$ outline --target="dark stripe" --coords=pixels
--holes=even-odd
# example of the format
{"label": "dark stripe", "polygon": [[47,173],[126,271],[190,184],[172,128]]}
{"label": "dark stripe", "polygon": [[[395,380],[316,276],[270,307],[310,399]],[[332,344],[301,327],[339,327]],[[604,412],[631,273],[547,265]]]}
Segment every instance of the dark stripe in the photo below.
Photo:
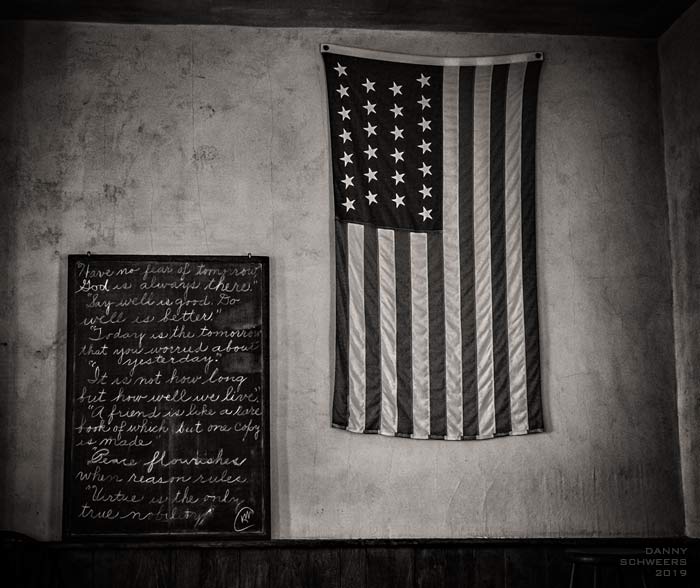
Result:
{"label": "dark stripe", "polygon": [[429,364],[430,390],[430,436],[441,438],[446,437],[446,407],[445,358],[446,349],[445,336],[444,279],[443,252],[442,232],[429,232],[427,236],[429,297]]}
{"label": "dark stripe", "polygon": [[366,401],[365,426],[365,432],[373,432],[380,430],[381,418],[381,380],[380,323],[378,245],[378,238],[377,229],[365,224],[364,231],[364,275],[365,341]]}
{"label": "dark stripe", "polygon": [[490,113],[490,215],[492,310],[495,418],[496,434],[511,431],[508,332],[507,283],[505,224],[505,136],[506,98],[509,64],[494,66],[492,78]]}
{"label": "dark stripe", "polygon": [[535,175],[536,171],[535,154],[537,97],[541,61],[528,62],[524,83],[523,98],[521,181],[522,185],[522,210],[523,289],[527,384],[528,414],[528,426],[530,430],[544,429],[541,400],[539,337],[537,295]]}
{"label": "dark stripe", "polygon": [[413,430],[412,353],[411,310],[411,268],[410,235],[409,231],[395,231],[396,308],[396,358],[397,380],[397,434],[411,435]]}
{"label": "dark stripe", "polygon": [[478,434],[478,405],[476,331],[473,208],[474,185],[473,166],[473,141],[474,87],[475,67],[464,67],[460,69],[459,90],[459,235],[462,356],[463,432],[463,436],[474,437]]}
{"label": "dark stripe", "polygon": [[336,349],[335,376],[332,421],[334,425],[345,428],[348,424],[348,404],[349,376],[348,365],[349,361],[348,350],[349,317],[348,308],[349,298],[347,248],[348,242],[347,225],[335,220],[336,244],[335,256],[336,262]]}

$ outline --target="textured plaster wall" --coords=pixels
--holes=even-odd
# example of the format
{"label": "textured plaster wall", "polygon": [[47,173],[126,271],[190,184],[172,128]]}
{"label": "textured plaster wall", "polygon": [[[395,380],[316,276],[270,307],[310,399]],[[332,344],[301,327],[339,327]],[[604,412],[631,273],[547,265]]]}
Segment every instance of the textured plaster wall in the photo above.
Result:
{"label": "textured plaster wall", "polygon": [[687,535],[700,537],[700,246],[700,35],[700,3],[697,3],[662,36],[659,46],[667,186],[673,266],[674,307],[680,443]]}
{"label": "textured plaster wall", "polygon": [[[676,406],[670,265],[655,43],[592,38],[303,29],[37,24],[5,25],[0,167],[3,275],[2,318],[1,525],[42,538],[59,537],[63,448],[66,256],[69,252],[259,254],[271,256],[272,426],[273,536],[280,537],[666,536],[683,533]],[[332,353],[332,255],[324,84],[318,45],[323,41],[395,51],[442,55],[475,55],[542,50],[547,55],[541,81],[538,138],[538,253],[546,434],[461,443],[360,436],[332,429],[329,423]]]}

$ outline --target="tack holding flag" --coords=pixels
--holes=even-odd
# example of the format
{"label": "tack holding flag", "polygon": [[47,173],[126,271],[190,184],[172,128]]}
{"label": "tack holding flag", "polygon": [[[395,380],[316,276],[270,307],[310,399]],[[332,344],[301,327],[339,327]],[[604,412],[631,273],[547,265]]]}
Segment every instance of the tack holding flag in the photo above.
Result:
{"label": "tack holding flag", "polygon": [[416,57],[322,44],[328,93],[336,245],[336,362],[332,425],[353,432],[428,439],[479,439],[543,431],[541,399],[535,237],[535,120],[542,53],[480,58],[442,58]]}

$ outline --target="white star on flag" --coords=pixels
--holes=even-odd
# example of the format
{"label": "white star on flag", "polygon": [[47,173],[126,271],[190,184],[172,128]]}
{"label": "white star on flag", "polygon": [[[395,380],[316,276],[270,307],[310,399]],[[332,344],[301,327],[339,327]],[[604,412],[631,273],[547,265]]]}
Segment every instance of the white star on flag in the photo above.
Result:
{"label": "white star on flag", "polygon": [[419,169],[423,174],[423,178],[427,175],[432,175],[431,171],[430,170],[432,166],[428,166],[424,161],[422,165]]}
{"label": "white star on flag", "polygon": [[366,91],[366,92],[375,91],[374,84],[376,83],[371,81],[367,78],[365,82],[361,85],[365,87]]}
{"label": "white star on flag", "polygon": [[345,185],[346,190],[349,186],[354,186],[353,182],[354,176],[350,176],[346,174],[345,177],[341,182],[345,184]]}
{"label": "white star on flag", "polygon": [[398,149],[395,149],[394,153],[389,156],[393,157],[395,161],[395,165],[399,160],[403,161],[404,160],[403,155],[404,152],[399,152]]}
{"label": "white star on flag", "polygon": [[423,217],[423,221],[425,222],[428,218],[432,219],[431,213],[433,209],[426,209],[424,206],[422,212],[418,213],[419,215]]}
{"label": "white star on flag", "polygon": [[339,62],[336,67],[334,69],[337,71],[339,76],[347,75],[346,71],[347,67],[346,66],[342,66]]}
{"label": "white star on flag", "polygon": [[394,135],[394,141],[398,140],[398,138],[404,138],[403,135],[403,129],[399,129],[396,125],[393,131],[390,133]]}
{"label": "white star on flag", "polygon": [[367,182],[369,183],[373,180],[377,180],[376,173],[377,175],[377,171],[373,170],[370,167],[367,172],[364,174],[367,178]]}
{"label": "white star on flag", "polygon": [[420,76],[416,81],[417,81],[421,84],[421,88],[422,88],[426,85],[430,86],[429,82],[430,76],[425,76],[422,72]]}
{"label": "white star on flag", "polygon": [[398,105],[394,104],[393,108],[389,110],[394,114],[394,118],[398,117],[399,116],[403,116],[402,109],[403,111],[403,107],[399,107]]}
{"label": "white star on flag", "polygon": [[403,178],[405,174],[406,173],[399,173],[397,170],[392,178],[394,179],[395,183],[395,184],[402,183],[404,182]]}
{"label": "white star on flag", "polygon": [[395,96],[398,94],[402,94],[401,90],[402,86],[401,85],[397,85],[394,81],[392,87],[388,88],[393,92],[394,97]]}
{"label": "white star on flag", "polygon": [[416,102],[421,105],[421,110],[425,109],[426,107],[430,107],[430,99],[425,97],[421,95],[421,99]]}
{"label": "white star on flag", "polygon": [[363,129],[367,132],[368,136],[376,135],[376,131],[377,125],[372,125],[368,122],[367,126]]}
{"label": "white star on flag", "polygon": [[424,153],[427,151],[431,151],[430,147],[431,143],[427,143],[424,139],[419,146],[419,147],[422,151]]}
{"label": "white star on flag", "polygon": [[351,136],[350,132],[344,129],[343,132],[339,137],[341,137],[344,144],[347,140],[351,140]]}
{"label": "white star on flag", "polygon": [[352,160],[353,154],[351,153],[345,153],[345,151],[343,157],[340,158],[343,162],[346,167],[349,163],[353,163]]}
{"label": "white star on flag", "polygon": [[375,106],[377,105],[368,101],[367,101],[366,105],[362,106],[367,110],[367,115],[371,114],[372,113],[376,113]]}
{"label": "white star on flag", "polygon": [[426,121],[423,117],[422,120],[418,125],[422,128],[422,132],[424,132],[431,129],[430,125],[430,121]]}
{"label": "white star on flag", "polygon": [[350,96],[349,95],[348,92],[348,87],[341,85],[339,89],[337,90],[336,90],[340,95],[341,98]]}
{"label": "white star on flag", "polygon": [[377,157],[376,154],[377,148],[374,148],[368,145],[368,147],[364,152],[367,156],[368,160]]}
{"label": "white star on flag", "polygon": [[423,183],[421,191],[420,189],[418,193],[421,193],[424,199],[428,197],[432,197],[431,190],[432,192],[432,187],[426,187]]}
{"label": "white star on flag", "polygon": [[350,110],[343,107],[338,113],[342,118],[342,120],[348,119],[349,121],[350,117]]}
{"label": "white star on flag", "polygon": [[349,212],[351,208],[352,209],[355,210],[354,204],[355,200],[351,200],[347,197],[346,200],[342,205],[346,207],[346,212]]}
{"label": "white star on flag", "polygon": [[395,198],[391,200],[395,203],[397,209],[400,206],[405,206],[404,201],[405,196],[400,196],[397,194],[395,194]]}
{"label": "white star on flag", "polygon": [[368,205],[374,204],[377,203],[377,194],[370,191],[368,191],[368,193],[365,197],[368,201]]}

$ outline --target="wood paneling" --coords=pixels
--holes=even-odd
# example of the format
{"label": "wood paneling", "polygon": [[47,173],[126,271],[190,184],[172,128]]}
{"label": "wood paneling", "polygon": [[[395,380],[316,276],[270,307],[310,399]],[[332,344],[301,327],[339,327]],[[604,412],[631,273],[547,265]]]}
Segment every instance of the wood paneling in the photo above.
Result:
{"label": "wood paneling", "polygon": [[417,548],[415,554],[415,582],[416,588],[442,588],[446,586],[448,570],[448,556],[447,552],[444,548],[430,547],[425,548]]}
{"label": "wood paneling", "polygon": [[340,588],[366,588],[367,584],[366,573],[367,573],[365,548],[361,547],[354,547],[341,550],[339,555],[340,565],[340,580],[339,584]]}
{"label": "wood paneling", "polygon": [[[28,544],[2,543],[1,562],[10,588],[158,588],[162,587],[187,588],[492,588],[558,588],[569,585],[572,558],[565,548],[573,546],[572,542],[447,541],[272,541],[258,544],[180,544],[76,545],[32,543]],[[680,588],[700,585],[697,564],[700,543],[696,540],[673,540],[637,541],[635,548],[640,552],[649,547],[685,548],[685,575],[657,579],[652,568],[646,568],[649,588]],[[610,557],[598,567],[598,586],[615,585],[621,580],[628,586],[640,582],[640,569],[618,566],[620,542],[589,542]],[[575,586],[592,586],[594,568],[589,563],[577,565]]]}
{"label": "wood paneling", "polygon": [[336,549],[318,549],[310,551],[308,559],[308,569],[305,586],[309,588],[334,588],[338,586],[340,581],[340,552]]}
{"label": "wood paneling", "polygon": [[532,548],[525,547],[521,548],[506,549],[504,553],[505,561],[505,575],[506,585],[509,586],[524,588],[537,588],[547,585],[546,562],[546,551],[541,548]]}
{"label": "wood paneling", "polygon": [[498,548],[486,548],[479,551],[475,564],[475,586],[482,588],[504,588],[506,578],[505,571],[505,553],[504,549]]}
{"label": "wood paneling", "polygon": [[171,562],[171,578],[173,588],[198,588],[202,585],[201,581],[202,575],[202,562],[204,550],[197,548],[184,548],[171,550],[170,558]]}
{"label": "wood paneling", "polygon": [[570,566],[566,559],[564,547],[553,547],[545,550],[546,554],[546,562],[545,566],[546,570],[547,586],[568,586],[569,582]]}
{"label": "wood paneling", "polygon": [[4,576],[8,578],[10,586],[15,586],[25,588],[41,588],[50,585],[52,571],[48,566],[50,553],[39,544],[12,544],[3,545],[0,554],[0,560]]}
{"label": "wood paneling", "polygon": [[[170,553],[170,585],[174,588],[199,588],[205,586],[209,588],[233,588],[239,586],[241,574],[240,564],[241,556],[247,552],[234,549],[220,548],[206,549],[185,547],[183,548],[171,548]],[[250,572],[246,571],[246,575]]]}
{"label": "wood paneling", "polygon": [[414,550],[410,548],[390,547],[376,547],[366,551],[368,585],[374,588],[403,588],[414,585]]}
{"label": "wood paneling", "polygon": [[305,550],[291,549],[278,549],[272,554],[269,582],[270,588],[304,588],[305,571],[307,566],[307,560],[308,554]]}
{"label": "wood paneling", "polygon": [[94,584],[93,551],[88,549],[71,550],[47,552],[46,561],[48,574],[47,585],[53,588],[92,588]]}
{"label": "wood paneling", "polygon": [[141,588],[168,588],[170,584],[170,565],[171,553],[168,549],[138,548],[132,549],[104,549],[96,550],[94,557],[94,585],[101,588],[123,588],[129,586]]}
{"label": "wood paneling", "polygon": [[213,550],[208,550],[203,557],[203,572],[201,586],[209,586],[213,588],[230,588],[237,585],[240,574],[240,552],[232,549],[217,549]]}
{"label": "wood paneling", "polygon": [[50,19],[107,22],[178,23],[297,27],[306,26],[502,32],[517,32],[655,37],[662,33],[694,0],[549,0],[526,0],[519,2],[508,0],[408,0],[404,2],[381,0],[364,0],[356,2],[341,0],[250,0],[244,2],[233,0],[106,0],[8,0],[2,18]]}
{"label": "wood paneling", "polygon": [[245,549],[240,551],[240,558],[239,571],[240,569],[239,584],[239,588],[265,588],[269,585],[270,571],[270,554],[275,552],[252,549]]}
{"label": "wood paneling", "polygon": [[446,588],[476,588],[474,572],[475,574],[475,549],[467,547],[445,548],[446,568],[446,580],[445,584]]}

